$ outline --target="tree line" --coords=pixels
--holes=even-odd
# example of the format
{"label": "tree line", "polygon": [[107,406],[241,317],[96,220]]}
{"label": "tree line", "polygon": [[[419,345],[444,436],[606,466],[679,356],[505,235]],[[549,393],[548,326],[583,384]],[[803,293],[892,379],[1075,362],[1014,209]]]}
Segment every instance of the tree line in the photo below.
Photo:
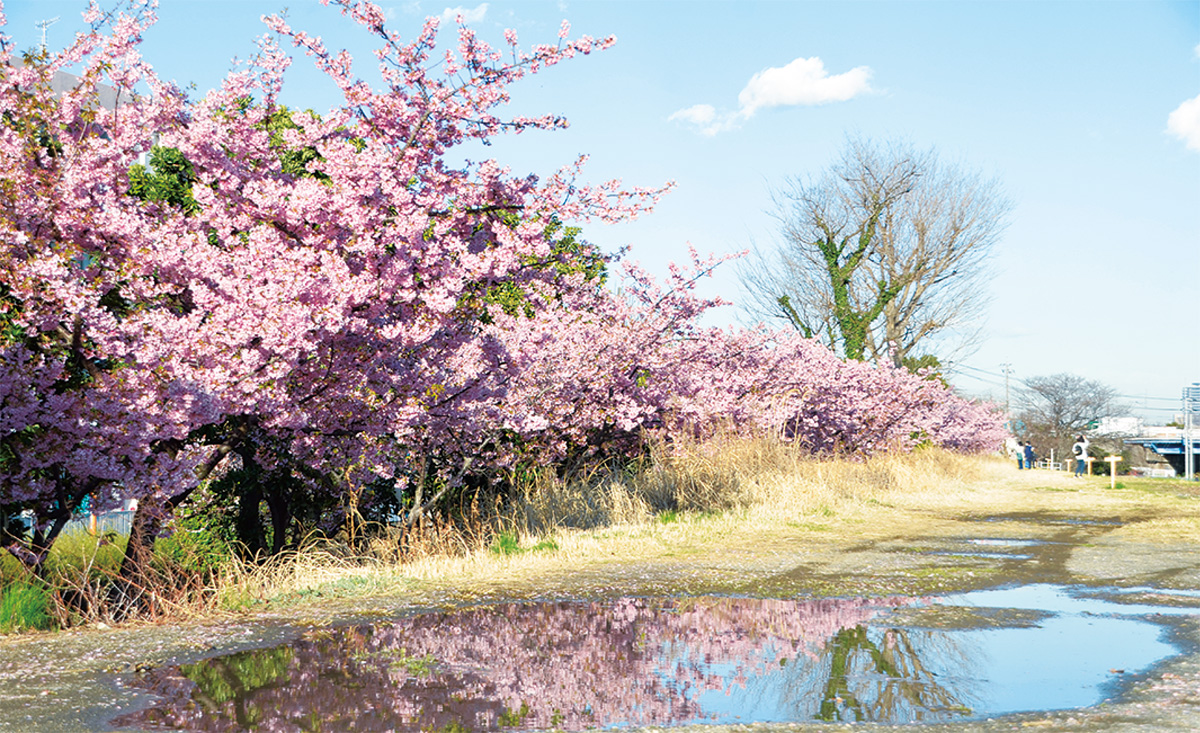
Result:
{"label": "tree line", "polygon": [[[0,508],[6,550],[37,574],[59,534],[86,499],[99,510],[131,497],[139,501],[121,575],[135,573],[173,513],[194,502],[201,487],[233,514],[238,538],[249,553],[279,551],[312,530],[337,531],[353,506],[397,524],[413,523],[464,491],[503,492],[524,468],[549,467],[565,475],[642,453],[648,436],[775,435],[812,451],[860,456],[930,444],[970,451],[991,450],[1003,439],[1000,417],[988,407],[957,397],[943,384],[892,366],[845,359],[796,330],[703,328],[698,319],[721,301],[697,297],[693,284],[722,260],[696,256],[661,282],[585,242],[581,226],[647,213],[666,189],[585,182],[580,158],[545,179],[513,173],[495,160],[458,164],[460,147],[506,134],[562,127],[559,117],[503,118],[508,86],[553,64],[607,48],[614,40],[582,37],[524,50],[510,32],[503,56],[461,25],[455,54],[438,51],[436,18],[407,41],[391,30],[377,6],[355,0],[335,0],[331,3],[376,40],[383,86],[374,89],[354,74],[351,58],[273,15],[251,65],[232,71],[220,87],[195,100],[155,75],[136,48],[154,18],[140,5],[125,13],[86,12],[91,27],[62,52],[15,62],[10,40],[0,50]],[[343,91],[342,104],[322,114],[291,109],[283,103],[288,44],[306,55]],[[79,86],[57,95],[48,84],[55,70],[78,68]],[[99,104],[102,84],[119,91],[115,109]],[[37,519],[29,532],[10,521],[24,511]]]}

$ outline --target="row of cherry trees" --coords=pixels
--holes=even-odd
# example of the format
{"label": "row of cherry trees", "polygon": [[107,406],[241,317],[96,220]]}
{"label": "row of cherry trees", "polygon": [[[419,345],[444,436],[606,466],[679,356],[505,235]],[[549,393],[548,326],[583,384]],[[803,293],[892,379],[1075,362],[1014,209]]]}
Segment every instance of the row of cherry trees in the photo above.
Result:
{"label": "row of cherry trees", "polygon": [[[137,52],[141,35],[154,21],[152,6],[137,2],[110,14],[92,4],[84,15],[91,28],[58,55],[20,60],[7,37],[0,39],[0,503],[4,515],[32,509],[39,522],[31,537],[5,536],[8,551],[36,570],[85,496],[102,508],[122,497],[141,500],[134,536],[152,537],[160,520],[206,480],[237,468],[247,479],[243,507],[269,503],[274,521],[286,521],[299,496],[338,498],[379,480],[396,482],[414,514],[435,504],[445,487],[521,464],[574,465],[638,451],[646,431],[711,431],[720,423],[751,434],[775,433],[818,451],[865,455],[926,442],[966,450],[991,449],[1000,438],[1000,423],[988,410],[955,397],[942,384],[888,368],[838,360],[823,347],[787,332],[701,329],[697,317],[716,304],[693,295],[693,282],[719,262],[697,259],[659,285],[638,269],[604,257],[564,224],[617,221],[647,212],[665,190],[582,183],[582,158],[546,179],[514,173],[494,160],[451,163],[495,136],[565,126],[560,117],[501,118],[509,85],[548,66],[610,46],[614,39],[570,38],[565,23],[557,43],[522,50],[511,31],[503,54],[459,26],[457,48],[438,53],[435,19],[409,42],[386,27],[382,11],[366,1],[332,0],[378,42],[382,87],[374,90],[353,74],[350,56],[272,16],[253,63],[196,101],[157,77]],[[289,44],[309,55],[341,90],[345,102],[322,115],[289,112],[280,102]],[[80,78],[73,89],[55,94],[52,75],[68,69]],[[136,166],[154,147],[151,170]],[[115,106],[98,101],[116,90]]]}

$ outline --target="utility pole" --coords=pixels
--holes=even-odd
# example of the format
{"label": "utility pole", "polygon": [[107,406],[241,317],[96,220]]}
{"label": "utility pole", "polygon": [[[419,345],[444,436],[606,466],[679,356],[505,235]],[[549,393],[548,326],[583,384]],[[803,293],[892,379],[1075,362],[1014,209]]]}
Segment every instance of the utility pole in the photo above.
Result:
{"label": "utility pole", "polygon": [[1190,387],[1183,389],[1183,405],[1184,419],[1183,442],[1184,476],[1186,480],[1191,481],[1195,479],[1195,453],[1192,435],[1194,413],[1200,412],[1200,383],[1193,383]]}
{"label": "utility pole", "polygon": [[1008,427],[1011,433],[1012,427],[1012,423],[1010,407],[1010,375],[1012,371],[1012,367],[1011,363],[1001,363],[1001,367],[1003,371],[1005,379],[1005,399],[1004,403],[1006,419],[1008,423]]}

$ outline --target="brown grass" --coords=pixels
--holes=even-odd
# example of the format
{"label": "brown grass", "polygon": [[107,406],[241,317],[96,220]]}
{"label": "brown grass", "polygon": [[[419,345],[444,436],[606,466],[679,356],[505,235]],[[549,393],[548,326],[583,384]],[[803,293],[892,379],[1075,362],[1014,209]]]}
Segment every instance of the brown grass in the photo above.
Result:
{"label": "brown grass", "polygon": [[[532,475],[507,502],[475,503],[459,509],[455,520],[427,520],[405,531],[383,527],[356,553],[327,543],[273,559],[263,567],[240,566],[226,593],[238,603],[255,600],[303,598],[322,589],[353,596],[397,593],[429,582],[466,584],[531,576],[555,568],[686,554],[730,538],[764,536],[783,531],[805,520],[822,521],[891,506],[918,507],[968,499],[980,482],[1007,469],[1007,462],[929,450],[859,461],[814,458],[787,444],[769,440],[722,439],[682,445],[656,446],[649,461],[619,470],[599,470],[582,479],[566,483],[547,471]],[[516,539],[519,552],[498,553],[495,540],[505,534]],[[539,544],[554,551],[538,551]]]}
{"label": "brown grass", "polygon": [[[509,497],[470,500],[439,517],[430,517],[407,529],[368,526],[354,536],[314,542],[261,564],[232,561],[217,574],[145,582],[148,621],[170,621],[222,612],[321,600],[389,596],[416,598],[424,593],[481,589],[501,583],[532,586],[592,568],[618,568],[694,558],[710,569],[734,568],[776,544],[833,551],[870,539],[954,533],[964,517],[1020,511],[1076,516],[1137,518],[1114,532],[1134,540],[1163,543],[1200,542],[1200,514],[1190,487],[1124,478],[1127,490],[1108,491],[1108,479],[1074,480],[1065,473],[1015,470],[1008,460],[929,450],[881,456],[865,461],[813,457],[779,441],[724,438],[704,442],[654,446],[648,458],[634,465],[600,470],[566,483],[549,471],[530,474]],[[78,602],[99,609],[100,592],[115,568],[111,557],[102,571],[90,560],[63,586],[76,595],[74,610],[60,603],[61,623],[108,619],[106,615],[79,613]]]}

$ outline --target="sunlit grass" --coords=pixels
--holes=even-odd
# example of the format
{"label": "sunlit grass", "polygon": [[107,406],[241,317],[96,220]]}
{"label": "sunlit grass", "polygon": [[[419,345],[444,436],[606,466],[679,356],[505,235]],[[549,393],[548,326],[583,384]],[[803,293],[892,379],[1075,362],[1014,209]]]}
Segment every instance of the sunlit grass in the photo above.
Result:
{"label": "sunlit grass", "polygon": [[51,610],[52,606],[51,594],[45,585],[35,581],[14,580],[0,586],[0,633],[6,634],[15,632],[53,629],[56,624]]}
{"label": "sunlit grass", "polygon": [[596,473],[573,482],[563,482],[550,473],[532,475],[505,505],[475,509],[474,524],[465,528],[429,521],[400,536],[386,531],[371,541],[365,552],[352,556],[326,545],[274,559],[263,567],[246,567],[236,586],[241,599],[280,600],[309,598],[333,589],[356,596],[394,593],[431,584],[482,586],[503,582],[518,582],[565,568],[583,569],[615,563],[680,557],[796,533],[838,538],[848,531],[865,535],[873,531],[869,517],[883,513],[918,512],[952,503],[966,504],[981,484],[1006,473],[1007,462],[931,450],[861,461],[817,459],[778,441],[726,440],[658,448],[652,459],[630,469]]}
{"label": "sunlit grass", "polygon": [[[473,593],[636,563],[679,562],[695,556],[716,572],[737,567],[740,550],[752,554],[765,546],[834,547],[873,539],[961,532],[961,520],[1018,511],[1057,517],[1117,518],[1125,525],[1113,531],[1138,542],[1200,542],[1200,516],[1194,483],[1122,476],[1123,489],[1112,491],[1106,478],[1075,479],[1065,472],[1016,471],[1007,459],[959,455],[936,449],[880,456],[864,461],[814,457],[779,441],[730,439],[655,447],[651,457],[635,465],[601,470],[565,483],[550,471],[530,474],[511,495],[460,507],[454,522],[429,518],[409,528],[375,527],[351,548],[346,542],[319,541],[259,564],[242,562],[231,552],[183,533],[159,542],[158,555],[164,568],[187,568],[204,579],[173,613],[198,615],[322,601],[435,593]],[[47,567],[70,587],[117,572],[125,540],[81,535],[63,539]],[[37,597],[11,594],[12,618],[33,618]],[[11,585],[13,559],[2,558],[0,568]],[[41,621],[20,620],[3,628],[36,628]]]}

